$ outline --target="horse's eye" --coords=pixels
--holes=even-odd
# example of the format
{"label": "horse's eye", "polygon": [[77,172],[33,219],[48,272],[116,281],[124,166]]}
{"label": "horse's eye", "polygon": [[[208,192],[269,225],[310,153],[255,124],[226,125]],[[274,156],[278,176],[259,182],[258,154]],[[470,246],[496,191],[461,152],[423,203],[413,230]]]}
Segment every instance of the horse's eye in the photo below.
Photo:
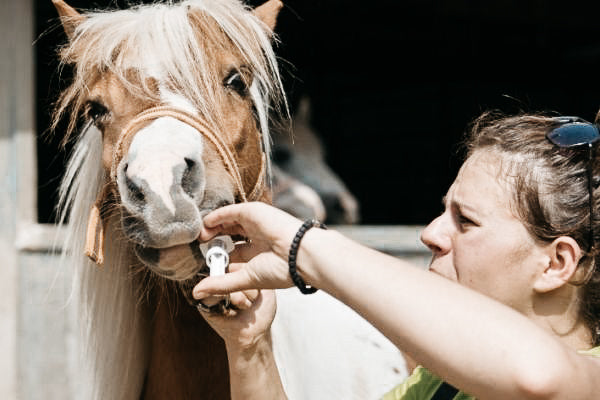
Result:
{"label": "horse's eye", "polygon": [[108,114],[108,109],[98,101],[89,100],[86,104],[85,110],[86,116],[90,119],[95,123],[98,123],[100,119]]}
{"label": "horse's eye", "polygon": [[248,86],[244,78],[244,77],[240,71],[233,69],[229,74],[224,81],[224,86],[235,91],[242,96],[246,95],[248,90]]}

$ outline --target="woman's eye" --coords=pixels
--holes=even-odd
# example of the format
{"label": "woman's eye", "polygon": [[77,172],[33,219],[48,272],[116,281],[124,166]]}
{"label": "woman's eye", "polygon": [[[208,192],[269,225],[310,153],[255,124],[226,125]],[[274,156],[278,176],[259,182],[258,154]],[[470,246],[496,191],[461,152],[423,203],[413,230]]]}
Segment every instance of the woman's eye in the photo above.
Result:
{"label": "woman's eye", "polygon": [[473,222],[467,218],[463,216],[459,216],[458,219],[460,224],[464,225],[465,224],[470,224]]}
{"label": "woman's eye", "polygon": [[224,86],[235,91],[239,94],[243,96],[248,92],[248,87],[244,78],[240,72],[236,70],[234,70],[225,78],[224,82]]}
{"label": "woman's eye", "polygon": [[471,219],[461,214],[458,214],[457,216],[457,220],[459,225],[464,227],[465,226],[476,226],[477,224]]}
{"label": "woman's eye", "polygon": [[86,114],[88,118],[94,121],[94,123],[98,123],[100,119],[108,114],[108,110],[105,106],[100,103],[96,101],[88,101],[86,105]]}

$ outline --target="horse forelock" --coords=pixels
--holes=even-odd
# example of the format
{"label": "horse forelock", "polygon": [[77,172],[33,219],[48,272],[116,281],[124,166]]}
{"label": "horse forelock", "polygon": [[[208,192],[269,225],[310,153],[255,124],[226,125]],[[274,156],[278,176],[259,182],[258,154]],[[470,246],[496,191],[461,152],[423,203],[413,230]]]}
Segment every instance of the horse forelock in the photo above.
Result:
{"label": "horse forelock", "polygon": [[211,124],[218,130],[223,124],[223,112],[218,106],[222,102],[216,89],[221,85],[223,77],[216,73],[215,53],[226,52],[234,55],[254,71],[254,79],[250,94],[257,113],[264,144],[269,151],[269,118],[275,115],[287,117],[287,107],[274,53],[271,46],[272,36],[246,6],[236,0],[188,0],[180,3],[143,5],[124,10],[86,13],[85,18],[77,27],[73,39],[60,51],[62,63],[73,65],[74,75],[72,83],[62,94],[55,111],[53,127],[66,115],[69,120],[65,141],[75,129],[90,87],[101,75],[112,74],[128,92],[146,102],[155,103],[162,101],[161,92],[184,98]]}

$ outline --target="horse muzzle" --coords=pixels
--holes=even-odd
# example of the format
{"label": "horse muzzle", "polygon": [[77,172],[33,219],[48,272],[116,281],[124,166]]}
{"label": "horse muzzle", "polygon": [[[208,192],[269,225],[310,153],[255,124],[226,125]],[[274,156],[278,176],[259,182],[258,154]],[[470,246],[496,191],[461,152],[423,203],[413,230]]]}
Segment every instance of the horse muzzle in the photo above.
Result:
{"label": "horse muzzle", "polygon": [[[216,134],[203,119],[172,107],[154,107],[139,114],[123,130],[115,147],[109,178],[90,212],[86,241],[86,253],[96,264],[103,264],[104,224],[107,219],[104,212],[106,201],[110,193],[121,206],[122,226],[127,238],[135,245],[138,258],[164,276],[168,275],[173,279],[179,279],[179,275],[189,275],[194,268],[198,270],[198,256],[190,246],[196,239],[202,227],[202,211],[217,208],[220,204],[259,199],[262,194],[265,182],[266,154],[261,155],[260,172],[253,187],[249,191],[244,188],[237,162],[221,135]],[[187,147],[202,146],[201,136],[212,144],[222,162],[224,176],[213,181],[212,188],[206,188],[206,172],[200,158],[203,150],[189,151],[177,138],[183,131],[192,132],[196,139]],[[150,135],[149,125],[159,125],[166,120],[174,121],[177,126],[160,139],[156,136],[149,140],[150,145],[144,151],[155,152],[155,161],[135,163],[134,158],[139,156],[140,150],[131,148],[138,135]],[[181,150],[174,162],[171,152],[163,150],[172,145]],[[228,184],[218,185],[218,179],[227,179]],[[178,275],[177,269],[185,271]]]}

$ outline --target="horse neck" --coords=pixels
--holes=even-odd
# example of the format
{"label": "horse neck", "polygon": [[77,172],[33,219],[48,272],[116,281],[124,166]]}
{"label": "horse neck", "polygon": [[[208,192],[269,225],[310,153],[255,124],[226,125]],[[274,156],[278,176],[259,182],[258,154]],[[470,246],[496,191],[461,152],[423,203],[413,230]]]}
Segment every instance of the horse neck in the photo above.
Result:
{"label": "horse neck", "polygon": [[189,305],[179,289],[171,282],[167,282],[164,287],[155,287],[149,297],[149,304],[152,311],[150,354],[148,369],[142,399],[147,400],[170,399],[172,398],[181,399],[207,398],[222,399],[230,398],[227,356],[223,341],[206,322],[195,308]]}

